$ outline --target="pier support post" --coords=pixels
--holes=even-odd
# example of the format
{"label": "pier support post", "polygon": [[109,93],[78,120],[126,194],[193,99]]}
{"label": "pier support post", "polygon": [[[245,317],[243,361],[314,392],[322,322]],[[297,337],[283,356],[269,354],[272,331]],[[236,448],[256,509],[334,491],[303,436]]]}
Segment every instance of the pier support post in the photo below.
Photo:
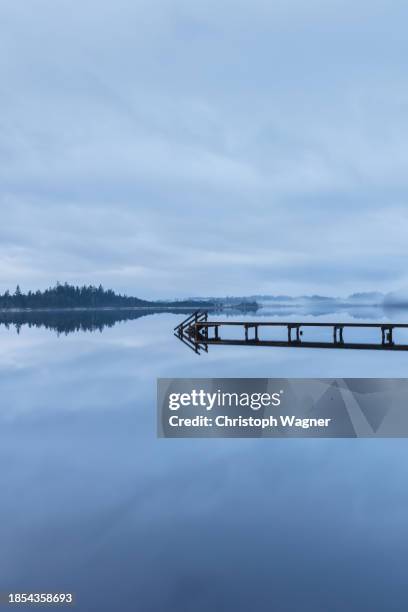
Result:
{"label": "pier support post", "polygon": [[[294,341],[298,343],[302,342],[301,341],[301,337],[303,332],[300,331],[300,325],[296,324],[291,325],[290,323],[287,327],[288,329],[288,343],[292,343]],[[292,337],[292,329],[296,329],[296,337],[294,340]]]}
{"label": "pier support post", "polygon": [[333,338],[334,344],[342,344],[344,343],[343,332],[343,326],[339,325],[335,325],[333,328]]}
{"label": "pier support post", "polygon": [[391,326],[383,326],[381,327],[382,337],[382,345],[388,346],[386,345],[392,346],[394,345],[393,336],[393,326],[389,325]]}

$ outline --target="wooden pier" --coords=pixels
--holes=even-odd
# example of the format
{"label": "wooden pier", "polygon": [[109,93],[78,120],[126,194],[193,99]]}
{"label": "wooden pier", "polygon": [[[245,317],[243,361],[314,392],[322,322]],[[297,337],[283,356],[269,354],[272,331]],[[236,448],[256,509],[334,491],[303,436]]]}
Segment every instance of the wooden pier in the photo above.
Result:
{"label": "wooden pier", "polygon": [[[400,351],[408,351],[408,344],[396,343],[394,331],[398,329],[408,329],[408,324],[402,323],[352,323],[306,322],[234,321],[209,321],[207,312],[198,310],[174,328],[175,336],[198,354],[202,351],[208,352],[208,345],[252,346],[348,349]],[[356,329],[363,329],[370,328],[378,330],[378,342],[353,341],[347,340],[347,330]],[[303,331],[307,328],[331,328],[331,341],[303,340]],[[262,333],[267,327],[285,331],[286,340],[272,340],[263,338]],[[235,338],[225,338],[222,333],[228,328],[235,327],[237,332]]]}

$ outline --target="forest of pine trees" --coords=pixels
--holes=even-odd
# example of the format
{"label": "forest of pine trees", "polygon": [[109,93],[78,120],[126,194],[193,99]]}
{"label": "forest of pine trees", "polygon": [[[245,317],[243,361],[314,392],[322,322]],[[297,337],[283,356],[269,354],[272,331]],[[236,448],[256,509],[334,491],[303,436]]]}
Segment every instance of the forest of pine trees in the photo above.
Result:
{"label": "forest of pine trees", "polygon": [[39,291],[23,293],[18,284],[14,293],[11,293],[7,290],[4,294],[0,294],[0,309],[9,309],[16,308],[20,309],[63,308],[92,308],[115,307],[119,308],[128,307],[138,307],[165,306],[170,305],[177,306],[188,306],[193,305],[200,306],[201,303],[188,301],[180,302],[154,302],[142,300],[135,297],[130,297],[125,295],[117,294],[112,289],[106,290],[100,285],[97,287],[91,285],[82,287],[57,283],[56,286],[49,288],[44,291]]}

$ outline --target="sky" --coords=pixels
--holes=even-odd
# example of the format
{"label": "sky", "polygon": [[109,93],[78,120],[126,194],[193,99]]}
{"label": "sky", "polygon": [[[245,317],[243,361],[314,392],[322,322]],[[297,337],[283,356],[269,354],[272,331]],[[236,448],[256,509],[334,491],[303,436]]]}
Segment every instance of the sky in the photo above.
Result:
{"label": "sky", "polygon": [[0,291],[20,285],[23,290],[42,288],[61,282],[99,284],[146,299],[207,295],[306,294],[346,295],[356,291],[391,291],[408,287],[408,81],[406,72],[408,4],[402,1],[300,0],[113,0],[25,0],[0,0]]}

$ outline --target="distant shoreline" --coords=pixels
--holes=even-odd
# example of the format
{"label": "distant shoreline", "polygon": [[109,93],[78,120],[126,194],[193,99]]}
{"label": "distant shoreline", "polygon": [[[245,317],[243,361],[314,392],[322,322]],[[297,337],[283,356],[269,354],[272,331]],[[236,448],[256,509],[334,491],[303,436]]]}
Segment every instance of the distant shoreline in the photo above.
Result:
{"label": "distant shoreline", "polygon": [[[72,312],[95,311],[126,311],[149,310],[173,310],[188,311],[202,309],[202,305],[182,306],[163,305],[159,306],[123,306],[101,307],[81,307],[41,308],[0,308],[0,313],[10,313],[15,312],[19,313],[30,312]],[[205,308],[208,310],[213,310],[217,309],[214,305],[210,304]]]}

